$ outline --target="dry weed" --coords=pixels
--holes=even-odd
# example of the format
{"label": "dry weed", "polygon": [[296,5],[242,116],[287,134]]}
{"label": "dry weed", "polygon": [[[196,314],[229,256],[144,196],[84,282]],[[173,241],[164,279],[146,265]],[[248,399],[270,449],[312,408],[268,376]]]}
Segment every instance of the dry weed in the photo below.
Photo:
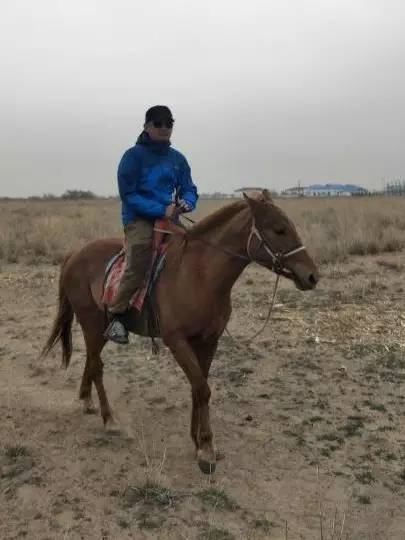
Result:
{"label": "dry weed", "polygon": [[[400,251],[405,245],[405,198],[399,197],[363,198],[276,200],[296,224],[301,236],[318,263],[333,263],[345,260],[352,255],[364,255]],[[30,263],[47,262],[56,263],[60,261],[66,252],[98,237],[121,235],[120,210],[119,202],[115,200],[71,201],[0,201],[0,260],[7,262],[25,262]],[[201,200],[193,217],[197,220],[231,201],[230,200]]]}

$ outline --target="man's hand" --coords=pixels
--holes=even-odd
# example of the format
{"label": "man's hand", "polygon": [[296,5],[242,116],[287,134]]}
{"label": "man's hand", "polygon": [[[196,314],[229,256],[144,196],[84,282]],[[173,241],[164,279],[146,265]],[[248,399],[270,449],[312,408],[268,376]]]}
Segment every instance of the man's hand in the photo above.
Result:
{"label": "man's hand", "polygon": [[175,212],[176,208],[174,204],[171,204],[167,206],[165,212],[165,217],[169,219],[171,219],[173,216]]}
{"label": "man's hand", "polygon": [[179,208],[181,212],[188,212],[192,210],[191,205],[184,200],[182,199],[181,198],[178,202],[178,208]]}

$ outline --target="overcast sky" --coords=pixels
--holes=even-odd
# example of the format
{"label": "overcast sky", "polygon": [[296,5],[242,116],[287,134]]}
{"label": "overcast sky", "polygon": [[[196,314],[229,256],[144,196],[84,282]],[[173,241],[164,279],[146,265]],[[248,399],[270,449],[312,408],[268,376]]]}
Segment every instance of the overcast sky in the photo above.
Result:
{"label": "overcast sky", "polygon": [[303,185],[318,182],[351,182],[378,189],[384,180],[405,176],[405,1],[393,0],[69,0],[0,0],[0,196],[23,196],[50,192],[59,194],[68,189],[89,189],[100,194],[116,194],[116,169],[123,152],[133,144],[142,127],[145,109],[154,104],[167,104],[172,108],[176,122],[172,144],[186,155],[200,191],[230,191],[241,186],[256,185],[279,189],[294,185],[299,179]]}

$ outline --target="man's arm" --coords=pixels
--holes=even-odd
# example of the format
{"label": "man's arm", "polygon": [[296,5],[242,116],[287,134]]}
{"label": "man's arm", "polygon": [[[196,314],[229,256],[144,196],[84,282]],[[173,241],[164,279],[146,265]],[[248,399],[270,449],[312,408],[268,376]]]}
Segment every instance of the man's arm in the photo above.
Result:
{"label": "man's arm", "polygon": [[186,159],[184,157],[184,161],[181,168],[179,179],[179,185],[178,194],[180,205],[186,211],[191,211],[195,209],[196,203],[198,199],[197,189],[195,185],[192,180],[191,171]]}
{"label": "man's arm", "polygon": [[126,151],[121,160],[118,169],[118,181],[120,197],[125,203],[135,210],[136,214],[146,217],[155,218],[161,217],[165,215],[166,206],[158,202],[147,198],[137,192],[137,188],[140,177],[141,167],[140,156],[133,148]]}

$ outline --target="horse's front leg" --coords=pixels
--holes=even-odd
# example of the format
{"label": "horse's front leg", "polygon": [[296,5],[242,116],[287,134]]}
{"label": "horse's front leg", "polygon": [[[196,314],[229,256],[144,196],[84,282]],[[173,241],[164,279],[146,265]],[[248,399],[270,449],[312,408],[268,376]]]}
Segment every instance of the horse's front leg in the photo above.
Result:
{"label": "horse's front leg", "polygon": [[166,343],[178,363],[186,375],[191,385],[192,391],[192,404],[193,408],[192,417],[192,436],[197,448],[197,457],[199,466],[202,472],[209,474],[215,472],[216,460],[213,445],[213,437],[210,425],[209,414],[209,401],[211,393],[206,376],[200,365],[199,359],[194,351],[192,346],[185,336],[176,334],[165,340]]}
{"label": "horse's front leg", "polygon": [[[197,357],[201,371],[207,381],[208,378],[210,367],[218,346],[218,337],[213,336],[209,338],[193,337],[191,343],[193,350]],[[198,437],[200,416],[196,400],[193,399],[193,404],[191,420],[191,435],[194,441],[196,441]],[[197,451],[198,450],[198,446],[196,442]],[[209,415],[209,410],[207,414]]]}

